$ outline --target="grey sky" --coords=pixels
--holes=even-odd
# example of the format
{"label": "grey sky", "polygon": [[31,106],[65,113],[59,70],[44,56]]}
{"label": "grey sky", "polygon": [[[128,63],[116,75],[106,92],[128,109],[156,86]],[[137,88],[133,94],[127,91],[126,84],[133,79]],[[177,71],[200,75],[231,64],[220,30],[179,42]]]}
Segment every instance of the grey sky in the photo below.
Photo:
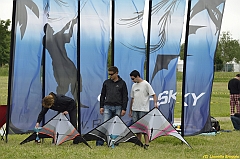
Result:
{"label": "grey sky", "polygon": [[[238,40],[240,40],[240,18],[239,20],[240,12],[240,0],[226,0],[222,23],[221,32],[226,31],[224,32],[228,31],[232,34],[232,38]],[[0,18],[1,20],[12,19],[12,10],[13,0],[0,0]]]}

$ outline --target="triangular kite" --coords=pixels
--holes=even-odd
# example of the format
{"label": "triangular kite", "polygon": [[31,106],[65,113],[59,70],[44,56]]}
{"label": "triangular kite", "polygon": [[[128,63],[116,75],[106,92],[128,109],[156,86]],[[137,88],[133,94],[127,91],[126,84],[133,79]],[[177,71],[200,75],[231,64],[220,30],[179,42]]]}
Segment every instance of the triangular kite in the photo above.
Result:
{"label": "triangular kite", "polygon": [[187,142],[180,134],[172,125],[172,124],[167,121],[158,108],[153,108],[153,109],[129,127],[132,132],[135,133],[144,133],[148,135],[149,139],[149,141],[151,141],[157,138],[157,137],[171,135],[181,140],[190,147],[191,147]]}
{"label": "triangular kite", "polygon": [[54,144],[59,145],[66,141],[75,139],[76,137],[78,142],[82,142],[86,144],[86,145],[90,147],[86,141],[82,137],[72,124],[70,122],[64,114],[60,113],[59,113],[48,122],[40,129],[36,132],[36,131],[27,138],[22,142],[19,144],[23,144],[30,141],[35,140],[39,138],[53,138],[53,140]]}
{"label": "triangular kite", "polygon": [[126,125],[119,116],[117,116],[117,115],[112,118],[104,122],[100,125],[89,132],[83,136],[86,141],[101,139],[105,141],[109,147],[114,147],[114,144],[117,144],[121,142],[132,142],[136,144],[136,145],[143,146],[142,142],[139,140],[138,139],[135,135]]}

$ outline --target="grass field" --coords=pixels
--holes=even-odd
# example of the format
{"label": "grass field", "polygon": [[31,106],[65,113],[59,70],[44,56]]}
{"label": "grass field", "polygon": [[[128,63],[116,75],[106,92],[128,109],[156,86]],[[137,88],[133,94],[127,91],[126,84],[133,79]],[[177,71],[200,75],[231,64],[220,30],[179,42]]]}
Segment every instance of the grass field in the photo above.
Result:
{"label": "grass field", "polygon": [[[240,146],[239,141],[240,135],[240,131],[234,131],[230,120],[219,120],[221,128],[225,130],[231,130],[231,132],[220,131],[220,133],[215,136],[200,136],[200,135],[184,137],[189,144],[191,145],[192,149],[176,138],[169,136],[161,137],[151,142],[148,150],[145,150],[141,147],[135,146],[131,143],[122,143],[117,147],[113,149],[106,146],[98,147],[95,146],[95,142],[88,142],[93,149],[89,148],[82,143],[73,146],[71,141],[67,142],[59,146],[52,145],[50,139],[45,139],[43,143],[39,144],[32,142],[30,142],[23,145],[18,144],[31,134],[15,135],[8,135],[8,143],[0,140],[0,159],[9,159],[13,158],[20,159],[42,158],[49,159],[61,158],[65,159],[86,158],[97,159],[101,158],[112,159],[133,158],[144,159],[158,159],[162,158],[175,159],[183,159],[188,158],[192,159],[209,158],[240,158]],[[227,84],[228,80],[234,77],[236,73],[230,72],[224,73],[220,72],[216,72],[212,90],[211,105],[211,115],[215,117],[229,117],[229,94],[227,88]],[[6,104],[7,94],[7,76],[0,76],[0,86],[1,104]],[[181,113],[181,94],[179,93],[177,97],[177,102],[175,108],[175,118],[179,118]],[[181,73],[178,73],[177,79],[178,81],[177,86],[177,90],[181,92]]]}

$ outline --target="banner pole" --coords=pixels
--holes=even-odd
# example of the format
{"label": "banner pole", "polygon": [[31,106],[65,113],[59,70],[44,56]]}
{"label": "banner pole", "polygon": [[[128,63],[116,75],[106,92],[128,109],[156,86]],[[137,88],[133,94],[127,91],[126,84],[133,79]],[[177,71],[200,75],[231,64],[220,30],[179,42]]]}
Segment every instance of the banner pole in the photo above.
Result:
{"label": "banner pole", "polygon": [[149,0],[149,4],[148,17],[148,22],[147,37],[147,41],[146,56],[146,81],[150,82],[149,81],[149,69],[150,53],[150,42],[151,26],[151,21],[152,5],[152,0]]}
{"label": "banner pole", "polygon": [[188,0],[187,11],[186,27],[185,36],[184,53],[184,59],[183,68],[183,72],[182,89],[182,106],[181,123],[181,134],[184,138],[184,100],[185,90],[186,74],[186,69],[187,53],[188,43],[189,27],[190,16],[191,8],[191,0]]}

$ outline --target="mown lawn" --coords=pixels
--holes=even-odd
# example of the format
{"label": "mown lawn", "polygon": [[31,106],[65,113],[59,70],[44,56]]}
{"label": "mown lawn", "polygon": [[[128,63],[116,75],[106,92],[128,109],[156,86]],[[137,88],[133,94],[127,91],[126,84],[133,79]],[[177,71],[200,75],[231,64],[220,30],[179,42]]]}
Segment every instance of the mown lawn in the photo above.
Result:
{"label": "mown lawn", "polygon": [[[113,149],[106,146],[98,147],[95,146],[95,141],[88,142],[92,148],[92,150],[82,143],[73,146],[71,141],[66,142],[59,146],[52,145],[50,139],[45,139],[43,143],[39,144],[32,142],[22,145],[18,144],[31,134],[15,135],[9,135],[7,144],[5,141],[0,141],[0,159],[7,159],[11,158],[22,159],[42,158],[49,159],[61,158],[65,159],[89,158],[93,159],[106,158],[114,158],[118,159],[127,158],[136,159],[134,158],[143,159],[156,159],[160,158],[179,159],[191,158],[189,159],[206,158],[240,158],[240,146],[239,141],[240,135],[240,131],[234,131],[230,120],[219,120],[221,129],[226,130],[230,130],[230,132],[221,131],[215,136],[202,136],[200,135],[184,137],[191,146],[193,148],[189,148],[186,144],[182,144],[182,142],[176,138],[171,136],[167,136],[161,137],[151,142],[148,151],[138,146],[135,146],[131,143],[122,143],[117,147]],[[214,79],[212,93],[210,108],[212,117],[229,117],[229,94],[227,88],[227,84],[228,80],[234,77],[236,73],[228,72],[227,73],[217,72]],[[0,76],[0,86],[1,103],[6,105],[7,93],[7,76]],[[179,118],[181,114],[181,94],[179,93],[177,97],[177,102],[175,108],[175,118]],[[178,78],[177,89],[181,91],[181,73],[178,73]]]}

